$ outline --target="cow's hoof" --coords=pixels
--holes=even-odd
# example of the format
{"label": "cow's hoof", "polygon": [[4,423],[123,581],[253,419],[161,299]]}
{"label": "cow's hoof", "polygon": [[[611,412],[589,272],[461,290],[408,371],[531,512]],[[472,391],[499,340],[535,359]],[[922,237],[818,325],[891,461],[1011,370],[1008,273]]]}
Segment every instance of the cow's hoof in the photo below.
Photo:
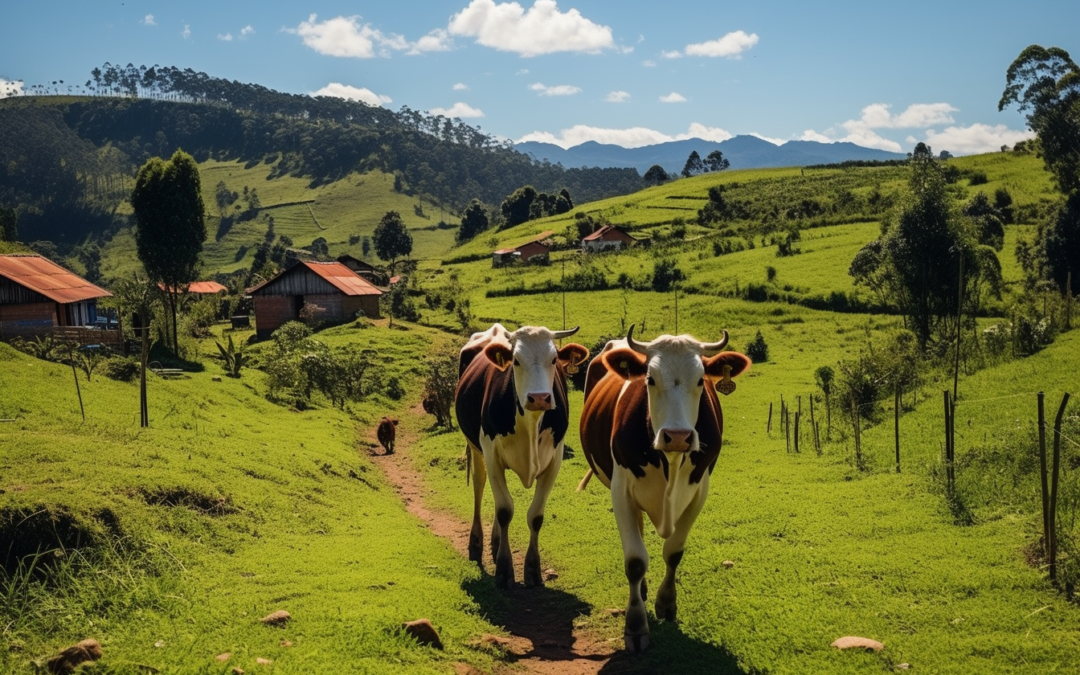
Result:
{"label": "cow's hoof", "polygon": [[541,572],[540,572],[539,568],[533,569],[526,567],[524,574],[524,584],[528,587],[542,587],[544,584]]}
{"label": "cow's hoof", "polygon": [[504,589],[510,588],[514,583],[514,573],[512,561],[508,560],[504,561],[496,561],[495,583],[497,588]]}
{"label": "cow's hoof", "polygon": [[675,621],[677,610],[675,602],[665,603],[661,603],[659,598],[655,606],[655,613],[657,617],[666,621]]}
{"label": "cow's hoof", "polygon": [[627,651],[638,653],[644,652],[649,647],[650,641],[649,633],[638,634],[634,635],[628,633],[624,633],[624,640]]}
{"label": "cow's hoof", "polygon": [[468,552],[469,560],[476,563],[482,567],[483,566],[482,553],[482,547],[478,544],[474,544],[470,541]]}

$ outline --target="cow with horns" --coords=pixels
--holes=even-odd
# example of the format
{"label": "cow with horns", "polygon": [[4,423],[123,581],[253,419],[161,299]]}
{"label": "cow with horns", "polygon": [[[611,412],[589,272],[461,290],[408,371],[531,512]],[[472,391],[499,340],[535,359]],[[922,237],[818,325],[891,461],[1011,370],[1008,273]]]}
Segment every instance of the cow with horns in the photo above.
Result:
{"label": "cow with horns", "polygon": [[564,437],[569,425],[566,385],[566,370],[574,370],[589,357],[587,348],[574,342],[557,349],[555,342],[575,334],[579,328],[555,332],[543,327],[524,326],[513,332],[496,323],[488,331],[473,334],[459,356],[459,380],[455,395],[455,410],[459,426],[467,439],[474,480],[474,517],[469,542],[469,559],[482,564],[483,528],[479,517],[485,482],[490,482],[496,510],[491,532],[491,551],[495,564],[495,585],[507,589],[514,581],[514,570],[507,529],[514,513],[514,505],[506,483],[505,470],[514,471],[525,488],[536,487],[527,513],[530,541],[525,559],[524,582],[530,586],[543,584],[537,538],[543,522],[546,502],[561,467]]}
{"label": "cow with horns", "polygon": [[580,428],[582,448],[590,468],[578,489],[583,489],[594,473],[609,488],[624,555],[624,567],[630,588],[624,634],[627,650],[642,651],[649,645],[649,628],[645,607],[648,554],[643,541],[643,513],[648,516],[662,540],[666,573],[654,603],[657,617],[674,621],[676,613],[675,572],[681,560],[689,530],[706,502],[710,477],[720,452],[723,422],[716,390],[726,394],[735,388],[731,378],[749,369],[751,361],[742,354],[722,351],[728,340],[727,331],[716,343],[702,343],[687,335],[676,336],[664,335],[646,344],[633,340],[633,325],[624,340],[610,341],[589,366]]}

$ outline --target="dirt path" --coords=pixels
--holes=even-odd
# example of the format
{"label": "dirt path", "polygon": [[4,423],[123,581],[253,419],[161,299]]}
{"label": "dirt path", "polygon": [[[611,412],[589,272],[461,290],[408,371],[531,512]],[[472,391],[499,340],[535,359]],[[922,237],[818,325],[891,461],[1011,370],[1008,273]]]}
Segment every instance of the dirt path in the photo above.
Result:
{"label": "dirt path", "polygon": [[[616,652],[616,645],[580,630],[573,625],[581,608],[566,600],[573,597],[559,591],[526,588],[519,584],[504,593],[511,606],[502,625],[510,635],[509,639],[485,636],[485,640],[513,655],[517,665],[512,672],[547,674],[588,675],[600,672]],[[460,555],[466,558],[470,523],[428,505],[425,498],[428,493],[421,476],[411,465],[408,453],[415,436],[399,426],[397,451],[392,455],[374,455],[373,460],[383,471],[389,482],[395,486],[408,511],[420,518],[435,534],[450,541]],[[514,550],[515,568],[519,578],[523,567],[523,552]],[[491,574],[492,563],[486,560],[486,572]],[[462,673],[476,671],[466,666]]]}

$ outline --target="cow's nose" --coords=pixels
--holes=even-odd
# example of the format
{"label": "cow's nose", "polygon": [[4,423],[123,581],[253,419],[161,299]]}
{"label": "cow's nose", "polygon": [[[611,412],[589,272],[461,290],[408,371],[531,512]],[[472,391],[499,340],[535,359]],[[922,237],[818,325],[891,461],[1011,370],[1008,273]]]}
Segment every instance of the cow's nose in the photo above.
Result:
{"label": "cow's nose", "polygon": [[661,430],[661,437],[663,445],[662,450],[669,452],[679,452],[689,450],[690,446],[690,441],[693,431],[686,429],[672,429],[666,428]]}
{"label": "cow's nose", "polygon": [[527,395],[527,400],[526,409],[531,410],[548,410],[552,409],[552,397],[550,393],[531,393]]}

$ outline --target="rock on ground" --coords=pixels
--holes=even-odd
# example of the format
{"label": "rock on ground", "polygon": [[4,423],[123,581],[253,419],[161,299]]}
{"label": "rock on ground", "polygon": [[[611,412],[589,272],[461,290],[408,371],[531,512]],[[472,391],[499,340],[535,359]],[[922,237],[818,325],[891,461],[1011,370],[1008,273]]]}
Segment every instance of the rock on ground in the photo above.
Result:
{"label": "rock on ground", "polygon": [[834,641],[831,646],[842,650],[851,649],[863,649],[878,652],[883,650],[884,646],[881,642],[867,638],[855,636],[844,636]]}
{"label": "rock on ground", "polygon": [[421,618],[413,621],[403,623],[402,628],[407,634],[415,638],[420,644],[432,646],[440,650],[444,648],[437,632],[429,620],[425,618]]}
{"label": "rock on ground", "polygon": [[86,639],[72,646],[67,647],[58,654],[49,659],[46,664],[47,670],[54,675],[66,675],[72,672],[82,663],[99,660],[103,654],[100,643],[94,639]]}

